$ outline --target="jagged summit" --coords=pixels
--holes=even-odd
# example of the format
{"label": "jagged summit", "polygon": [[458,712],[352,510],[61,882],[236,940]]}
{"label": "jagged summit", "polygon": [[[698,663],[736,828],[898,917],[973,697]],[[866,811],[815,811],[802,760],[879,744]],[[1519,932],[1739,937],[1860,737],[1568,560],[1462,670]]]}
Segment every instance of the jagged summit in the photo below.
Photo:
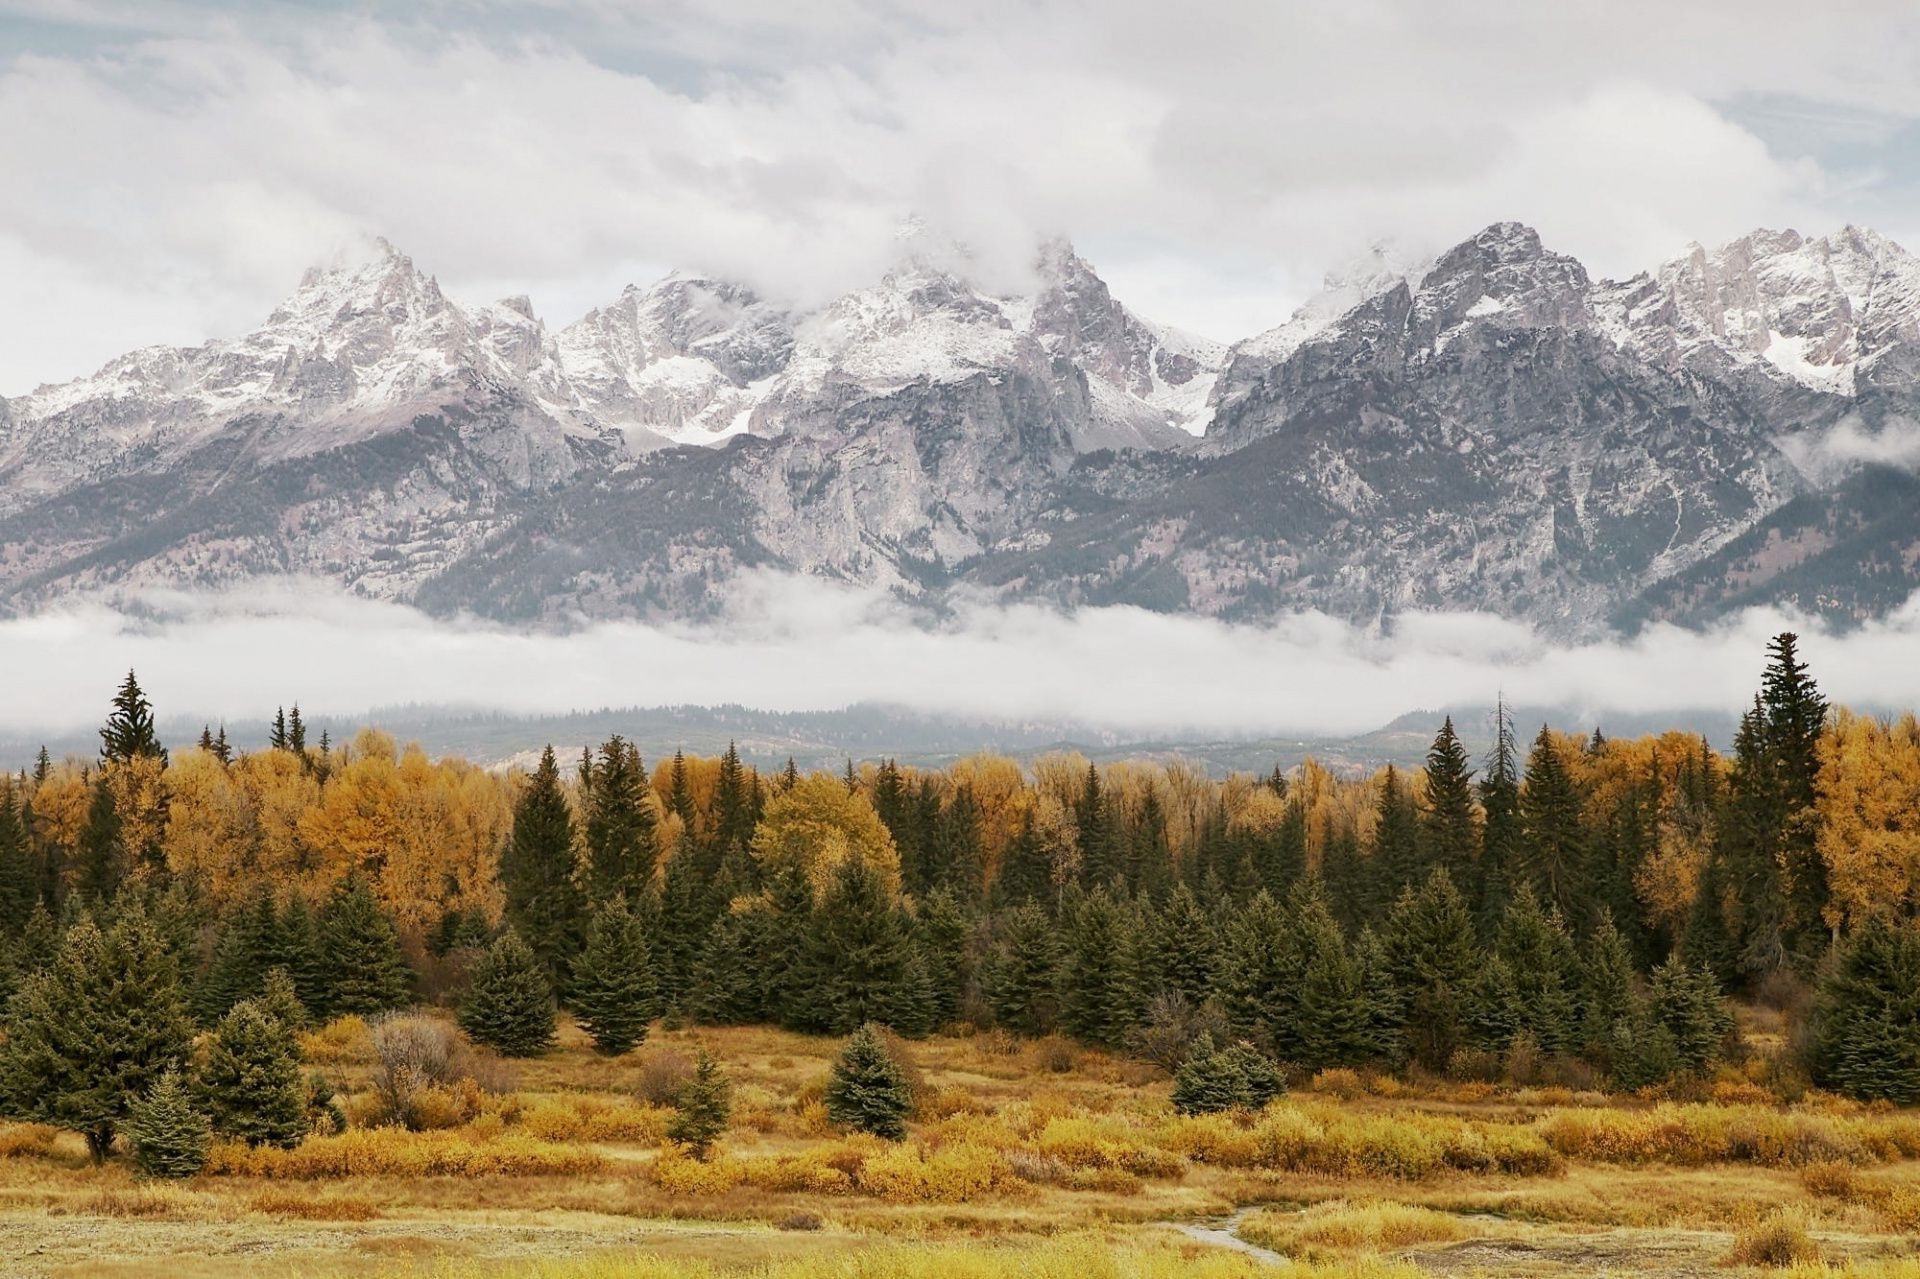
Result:
{"label": "jagged summit", "polygon": [[1739,600],[1784,599],[1857,617],[1893,606],[1920,563],[1920,482],[1875,464],[1873,450],[1825,447],[1920,415],[1920,263],[1888,239],[1854,226],[1820,237],[1764,229],[1616,282],[1597,279],[1523,223],[1499,222],[1430,259],[1375,246],[1278,327],[1225,348],[1138,316],[1064,239],[1041,242],[1024,277],[995,284],[965,250],[911,230],[873,282],[811,309],[781,307],[738,282],[689,272],[626,288],[573,323],[551,330],[525,297],[466,305],[385,240],[309,272],[258,329],[234,339],[129,352],[91,376],[0,403],[0,592],[17,607],[96,586],[235,582],[266,573],[308,573],[437,609],[532,619],[699,613],[738,570],[763,565],[936,595],[955,586],[1064,603],[1116,602],[1245,618],[1303,606],[1369,619],[1407,608],[1476,606],[1575,632],[1617,616],[1704,617]]}

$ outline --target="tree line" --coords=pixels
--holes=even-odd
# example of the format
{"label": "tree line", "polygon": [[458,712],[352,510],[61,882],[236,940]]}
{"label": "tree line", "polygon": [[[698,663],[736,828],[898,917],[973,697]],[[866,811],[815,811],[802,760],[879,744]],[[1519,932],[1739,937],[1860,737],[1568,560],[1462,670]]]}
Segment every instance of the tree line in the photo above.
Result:
{"label": "tree line", "polygon": [[632,1048],[658,1016],[842,1034],[873,1022],[916,1036],[962,1020],[1182,1061],[1201,1037],[1303,1070],[1349,1065],[1497,1073],[1534,1060],[1579,1063],[1627,1088],[1712,1069],[1728,1039],[1728,993],[1779,1001],[1807,1020],[1805,1067],[1819,1083],[1865,1096],[1920,1101],[1920,943],[1913,924],[1920,863],[1920,727],[1829,708],[1788,633],[1770,643],[1760,687],[1728,754],[1687,733],[1618,740],[1539,729],[1525,748],[1502,706],[1487,759],[1473,761],[1449,719],[1419,769],[1343,778],[1311,761],[1292,771],[1215,779],[1179,762],[1097,765],[1063,753],[1020,764],[987,755],[924,771],[877,760],[834,774],[754,770],[731,748],[717,760],[676,755],[651,767],[618,735],[564,767],[550,747],[529,772],[495,771],[398,747],[378,733],[309,745],[297,712],[277,718],[268,750],[236,753],[221,730],[170,756],[132,674],[116,694],[97,761],[41,761],[0,792],[0,978],[24,993],[80,923],[135,900],[194,994],[188,1013],[211,1026],[281,972],[307,1017],[374,1011],[429,996],[459,1003],[469,1033],[506,1051],[537,1052],[551,1039],[553,1006],[569,1007],[608,1053]]}

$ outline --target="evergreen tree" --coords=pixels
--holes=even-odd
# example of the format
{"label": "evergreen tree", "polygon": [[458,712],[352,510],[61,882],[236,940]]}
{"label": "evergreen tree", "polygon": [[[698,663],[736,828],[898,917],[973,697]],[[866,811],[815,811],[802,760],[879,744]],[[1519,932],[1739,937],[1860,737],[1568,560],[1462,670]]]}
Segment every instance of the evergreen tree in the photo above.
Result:
{"label": "evergreen tree", "polygon": [[1086,885],[1109,884],[1121,876],[1123,866],[1111,808],[1104,793],[1098,767],[1090,764],[1083,790],[1075,809],[1075,816],[1080,854],[1080,881]]}
{"label": "evergreen tree", "polygon": [[875,868],[862,858],[850,856],[836,868],[816,915],[814,942],[807,970],[809,991],[803,1005],[792,1010],[791,1022],[797,1027],[844,1035],[864,1022],[877,1021],[904,1031],[925,1021],[924,976],[919,991],[909,979],[913,948],[908,922]]}
{"label": "evergreen tree", "polygon": [[28,845],[27,833],[13,785],[7,784],[0,791],[0,938],[17,938],[25,928],[40,895]]}
{"label": "evergreen tree", "polygon": [[1475,1047],[1495,1053],[1505,1053],[1518,1037],[1527,1033],[1527,1018],[1513,970],[1497,951],[1485,958],[1477,974],[1464,1010],[1469,1039]]}
{"label": "evergreen tree", "polygon": [[1152,922],[1151,958],[1141,976],[1144,986],[1152,992],[1177,991],[1197,1006],[1213,996],[1219,959],[1219,940],[1214,924],[1186,884],[1177,886],[1163,909]]}
{"label": "evergreen tree", "polygon": [[[735,744],[730,740],[726,753],[722,756],[716,780],[713,803],[714,817],[711,854],[707,860],[717,876],[723,868],[745,861],[755,822],[752,782],[742,764]],[[735,891],[748,891],[750,884],[734,884]]]}
{"label": "evergreen tree", "polygon": [[602,747],[599,761],[584,775],[589,779],[585,791],[587,849],[592,901],[603,902],[622,896],[637,901],[651,890],[655,871],[654,814],[645,771],[637,749],[615,734]]}
{"label": "evergreen tree", "polygon": [[1283,1059],[1291,1054],[1279,1048],[1278,1024],[1300,976],[1299,950],[1285,912],[1264,888],[1229,920],[1224,931],[1218,993],[1232,1033],[1280,1052]]}
{"label": "evergreen tree", "polygon": [[1338,925],[1321,902],[1308,898],[1293,916],[1303,965],[1283,1022],[1287,1027],[1283,1057],[1308,1070],[1361,1063],[1378,1057],[1371,999],[1359,966],[1350,955]]}
{"label": "evergreen tree", "polygon": [[1052,1030],[1058,1010],[1059,941],[1051,922],[1036,905],[1024,903],[998,917],[992,950],[983,975],[985,996],[998,1024],[1021,1033],[1039,1036]]}
{"label": "evergreen tree", "polygon": [[1133,939],[1129,935],[1129,913],[1121,910],[1107,889],[1099,888],[1078,898],[1068,910],[1064,961],[1060,970],[1060,1023],[1067,1032],[1089,1043],[1111,1049],[1119,1046],[1136,1021],[1139,1002],[1134,973]]}
{"label": "evergreen tree", "polygon": [[808,985],[815,948],[815,902],[812,887],[803,868],[795,862],[777,869],[770,878],[762,927],[764,949],[757,957],[762,1005],[774,1019],[791,1024],[796,1016],[805,1018],[818,1004]]}
{"label": "evergreen tree", "polygon": [[223,922],[210,964],[194,991],[193,1006],[202,1025],[212,1026],[235,1004],[260,994],[267,970],[275,964],[281,949],[279,916],[271,894],[262,886],[250,901],[234,905]]}
{"label": "evergreen tree", "polygon": [[1420,812],[1419,833],[1423,862],[1444,867],[1459,885],[1471,884],[1478,868],[1479,834],[1474,809],[1472,773],[1466,752],[1448,715],[1427,754],[1425,771],[1424,802]]}
{"label": "evergreen tree", "polygon": [[849,1039],[832,1067],[824,1095],[827,1113],[834,1122],[890,1140],[902,1140],[906,1134],[905,1120],[914,1107],[911,1087],[905,1071],[890,1052],[872,1024],[862,1025]]}
{"label": "evergreen tree", "polygon": [[667,1137],[688,1148],[695,1158],[704,1161],[714,1144],[725,1132],[731,1115],[730,1082],[703,1047],[698,1053],[694,1070],[682,1085],[676,1098],[675,1113],[667,1127]]}
{"label": "evergreen tree", "polygon": [[1777,847],[1786,897],[1783,925],[1786,947],[1808,968],[1831,939],[1823,916],[1829,896],[1826,862],[1816,847],[1817,820],[1814,812],[1819,768],[1818,745],[1827,715],[1827,704],[1798,655],[1798,636],[1784,631],[1770,641],[1761,697],[1765,713],[1772,780],[1777,789],[1780,824]]}
{"label": "evergreen tree", "polygon": [[1563,918],[1582,919],[1590,901],[1582,805],[1575,783],[1544,724],[1530,754],[1519,805],[1526,876],[1542,902],[1559,911]]}
{"label": "evergreen tree", "polygon": [[1678,1068],[1691,1074],[1704,1075],[1719,1061],[1724,1041],[1733,1026],[1733,1016],[1712,974],[1676,961],[1670,961],[1652,973],[1650,996],[1652,1013],[1672,1035]]}
{"label": "evergreen tree", "polygon": [[1884,1099],[1903,1106],[1920,1103],[1920,932],[1910,923],[1872,916],[1839,946],[1822,970],[1814,1007],[1811,1062],[1815,1079],[1820,1085],[1867,1101]]}
{"label": "evergreen tree", "polygon": [[572,813],[562,787],[553,748],[549,744],[515,804],[512,835],[500,858],[500,876],[505,894],[507,919],[535,951],[557,989],[564,989],[566,975],[579,948],[582,898],[576,879],[576,832]]}
{"label": "evergreen tree", "polygon": [[251,999],[235,1005],[221,1020],[198,1077],[199,1100],[217,1132],[253,1145],[292,1147],[308,1132],[308,1090],[301,1074],[299,1054],[292,1029]]}
{"label": "evergreen tree", "polygon": [[104,776],[96,774],[91,786],[90,801],[86,822],[81,832],[77,852],[77,890],[91,901],[103,902],[112,898],[124,883],[129,869],[122,833],[122,825],[113,793]]}
{"label": "evergreen tree", "polygon": [[318,1013],[326,1018],[377,1013],[404,1006],[411,996],[412,975],[399,948],[397,930],[363,881],[351,875],[337,887],[326,908],[319,930],[320,967],[323,985]]}
{"label": "evergreen tree", "polygon": [[605,1055],[621,1055],[644,1041],[656,1010],[657,990],[644,925],[621,899],[600,907],[589,925],[585,948],[574,963],[569,999],[578,1019],[594,1040],[596,1050]]}
{"label": "evergreen tree", "polygon": [[1603,911],[1600,921],[1587,942],[1581,973],[1581,1045],[1591,1054],[1604,1059],[1615,1024],[1632,1013],[1635,998],[1633,961],[1624,937],[1614,925],[1611,913]]}
{"label": "evergreen tree", "polygon": [[141,757],[154,757],[165,763],[168,754],[156,736],[152,708],[130,669],[111,702],[113,708],[100,732],[102,743],[100,758],[102,765],[128,761]]}
{"label": "evergreen tree", "polygon": [[326,1008],[326,967],[321,948],[321,940],[315,918],[304,897],[297,893],[291,895],[280,915],[276,949],[268,955],[268,967],[283,969],[291,980],[295,994],[309,1021],[319,1021]]}
{"label": "evergreen tree", "polygon": [[762,962],[768,951],[768,923],[772,913],[763,901],[743,899],[719,916],[695,964],[695,983],[690,1002],[693,1013],[703,1021],[718,1024],[742,1024],[775,1018],[766,996]]}
{"label": "evergreen tree", "polygon": [[137,902],[126,902],[105,931],[84,917],[68,930],[50,966],[27,977],[9,1007],[7,1041],[0,1048],[0,1094],[11,1113],[82,1133],[95,1163],[104,1159],[131,1108],[168,1070],[185,1065],[191,1045],[192,1029],[173,956]]}
{"label": "evergreen tree", "polygon": [[1287,1092],[1285,1079],[1272,1061],[1244,1042],[1236,1042],[1218,1054],[1238,1078],[1244,1108],[1257,1111]]}
{"label": "evergreen tree", "polygon": [[999,873],[992,887],[991,897],[997,907],[1009,907],[1027,903],[1045,905],[1053,902],[1052,865],[1042,836],[1029,812],[1009,843],[1002,859]]}
{"label": "evergreen tree", "polygon": [[1525,848],[1521,817],[1517,745],[1510,718],[1502,701],[1496,706],[1495,745],[1479,788],[1484,820],[1476,916],[1483,936],[1490,937],[1496,932],[1515,880],[1524,875]]}
{"label": "evergreen tree", "polygon": [[933,987],[928,1009],[931,1022],[936,1028],[958,1020],[971,975],[968,947],[972,931],[970,922],[950,890],[944,887],[934,890],[921,907],[916,923],[916,940],[923,965]]}
{"label": "evergreen tree", "polygon": [[1740,953],[1733,930],[1729,927],[1723,856],[1719,848],[1709,849],[1681,937],[1678,952],[1687,962],[1712,973],[1723,985],[1732,983],[1741,970]]}
{"label": "evergreen tree", "polygon": [[1406,1011],[1408,1045],[1421,1065],[1435,1071],[1445,1069],[1460,1040],[1467,1000],[1480,973],[1481,959],[1470,914],[1446,870],[1437,867],[1419,891],[1406,890],[1390,913],[1383,942],[1401,1007]]}
{"label": "evergreen tree", "polygon": [[[1201,1032],[1186,1059],[1175,1073],[1171,1093],[1172,1104],[1179,1113],[1189,1115],[1215,1113],[1240,1108],[1255,1108],[1256,1089],[1266,1094],[1260,1105],[1278,1093],[1278,1075],[1253,1051],[1217,1050],[1210,1033]],[[1250,1062],[1264,1064],[1265,1070],[1257,1083],[1248,1078],[1247,1069]]]}
{"label": "evergreen tree", "polygon": [[1395,1066],[1401,1063],[1407,1052],[1405,1029],[1406,1011],[1385,946],[1371,929],[1365,929],[1356,940],[1353,949],[1353,960],[1365,1013],[1365,1030],[1362,1042],[1363,1058]]}
{"label": "evergreen tree", "polygon": [[1649,1001],[1636,997],[1623,1015],[1615,1019],[1609,1031],[1606,1050],[1609,1071],[1615,1087],[1631,1092],[1664,1082],[1675,1074],[1679,1066],[1677,1047],[1672,1032],[1655,1013]]}
{"label": "evergreen tree", "polygon": [[204,1169],[212,1142],[212,1130],[208,1118],[194,1107],[188,1090],[177,1071],[171,1069],[162,1074],[145,1095],[130,1106],[126,1124],[135,1166],[144,1176],[177,1180],[194,1176]]}
{"label": "evergreen tree", "polygon": [[1369,869],[1369,883],[1365,898],[1365,916],[1372,917],[1376,910],[1396,900],[1401,890],[1420,881],[1421,858],[1418,846],[1418,814],[1412,797],[1394,765],[1389,763],[1382,777]]}
{"label": "evergreen tree", "polygon": [[311,1018],[304,1004],[300,1000],[293,980],[286,967],[276,966],[268,970],[262,983],[260,993],[252,1000],[260,1009],[280,1022],[291,1031],[297,1032],[311,1025]]}
{"label": "evergreen tree", "polygon": [[471,984],[459,1010],[459,1025],[472,1039],[509,1057],[537,1056],[552,1046],[555,1035],[555,1014],[552,990],[540,961],[511,928],[488,948],[475,970]]}
{"label": "evergreen tree", "polygon": [[1520,1013],[1520,1029],[1531,1034],[1542,1050],[1555,1055],[1577,1047],[1579,1027],[1578,991],[1580,978],[1575,947],[1557,911],[1545,910],[1529,888],[1523,887],[1511,901],[1495,946],[1511,975]]}

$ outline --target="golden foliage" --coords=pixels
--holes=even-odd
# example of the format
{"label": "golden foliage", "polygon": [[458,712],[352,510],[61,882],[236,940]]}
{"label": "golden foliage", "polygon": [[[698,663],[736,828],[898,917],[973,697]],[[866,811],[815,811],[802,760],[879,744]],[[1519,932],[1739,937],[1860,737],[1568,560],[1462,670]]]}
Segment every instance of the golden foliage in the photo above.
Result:
{"label": "golden foliage", "polygon": [[808,876],[818,893],[825,887],[835,867],[853,857],[878,870],[892,891],[899,891],[899,856],[891,835],[865,796],[848,790],[843,781],[820,773],[801,778],[792,788],[771,799],[753,837],[752,852],[769,869],[798,865]]}

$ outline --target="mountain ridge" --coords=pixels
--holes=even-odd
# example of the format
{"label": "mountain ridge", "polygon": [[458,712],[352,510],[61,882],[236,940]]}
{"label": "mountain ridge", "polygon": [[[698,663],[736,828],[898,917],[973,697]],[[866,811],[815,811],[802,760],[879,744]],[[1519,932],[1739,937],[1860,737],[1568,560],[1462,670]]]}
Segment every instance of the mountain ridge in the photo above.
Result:
{"label": "mountain ridge", "polygon": [[[1700,248],[1622,281],[1598,280],[1522,223],[1495,223],[1425,263],[1377,249],[1274,329],[1224,346],[1153,323],[1128,309],[1065,240],[1039,244],[1032,291],[997,295],[911,248],[881,279],[808,313],[780,309],[739,284],[686,272],[635,287],[556,332],[522,298],[462,307],[392,244],[308,275],[256,331],[192,348],[142,347],[87,377],[0,402],[0,596],[17,611],[81,590],[231,582],[266,573],[316,573],[369,595],[526,622],[609,615],[699,616],[732,572],[761,565],[884,585],[928,601],[954,586],[1071,605],[1121,602],[1251,620],[1302,607],[1367,620],[1411,608],[1485,607],[1569,634],[1648,619],[1702,621],[1739,601],[1786,602],[1846,621],[1883,612],[1920,561],[1920,532],[1884,504],[1905,488],[1805,466],[1808,451],[1845,423],[1904,431],[1920,391],[1920,261],[1878,234],[1850,226],[1825,237],[1759,230],[1712,251]],[[1805,564],[1830,552],[1843,524],[1863,567],[1810,596]],[[1828,532],[1804,535],[1814,507]]]}

